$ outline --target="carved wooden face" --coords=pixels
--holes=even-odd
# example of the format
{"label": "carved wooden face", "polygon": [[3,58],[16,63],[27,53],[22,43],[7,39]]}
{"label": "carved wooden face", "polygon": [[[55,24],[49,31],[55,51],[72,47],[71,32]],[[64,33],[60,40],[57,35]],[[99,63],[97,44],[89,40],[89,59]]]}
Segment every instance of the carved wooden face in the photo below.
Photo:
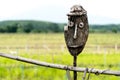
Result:
{"label": "carved wooden face", "polygon": [[69,14],[68,15],[68,22],[67,26],[64,27],[64,32],[66,44],[68,49],[71,54],[71,55],[76,56],[81,52],[82,52],[82,51],[84,47],[88,37],[88,33],[89,31],[88,30],[89,28],[88,23],[87,16],[84,12],[84,14],[79,13],[79,9],[78,12],[74,12],[74,11]]}

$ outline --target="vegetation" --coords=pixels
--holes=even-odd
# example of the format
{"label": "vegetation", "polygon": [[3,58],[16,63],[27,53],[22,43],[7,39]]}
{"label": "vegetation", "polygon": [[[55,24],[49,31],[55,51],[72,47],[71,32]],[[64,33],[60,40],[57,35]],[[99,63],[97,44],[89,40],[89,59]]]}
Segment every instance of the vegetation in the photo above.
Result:
{"label": "vegetation", "polygon": [[[5,34],[0,34],[0,52],[10,53],[11,54],[16,56],[20,56],[37,60],[53,63],[69,65],[72,65],[73,58],[72,57],[67,50],[65,46],[64,37],[64,35],[60,33],[54,34],[56,33],[52,33],[46,34],[47,33],[37,34],[13,34],[3,33]],[[89,51],[89,48],[86,47],[92,44],[93,45],[98,45],[105,46],[117,44],[120,44],[120,42],[119,33],[115,34],[109,33],[102,34],[98,33],[94,34],[89,34],[89,37],[86,46],[84,50],[78,57],[78,61],[77,63],[79,67],[99,68],[100,69],[120,70],[120,61],[119,54],[119,50],[116,52],[110,49],[110,50],[106,48],[107,53],[104,52],[104,55],[101,49],[98,55]],[[42,67],[37,66],[21,62],[4,58],[0,57],[0,80],[62,80],[67,80],[66,75],[66,71],[55,69],[48,68]],[[90,78],[90,80],[118,80],[120,79],[118,76],[96,75],[92,74]],[[78,73],[78,79],[82,79],[83,73]],[[92,49],[94,51],[95,49],[96,48]],[[72,71],[71,74],[72,76]]]}
{"label": "vegetation", "polygon": [[95,32],[104,33],[108,33],[113,32],[111,33],[116,33],[120,32],[120,25],[118,24],[119,25],[113,24],[110,24],[106,25],[90,25],[90,32]]}
{"label": "vegetation", "polygon": [[63,27],[60,27],[64,25],[65,24],[52,23],[52,22],[38,21],[34,21],[30,20],[32,21],[29,21],[25,20],[27,21],[22,20],[20,21],[4,21],[0,22],[0,32],[3,33],[31,33],[29,32],[34,33],[39,33],[43,32],[41,33],[55,32],[63,32]]}
{"label": "vegetation", "polygon": [[[24,20],[20,20],[16,21],[4,21],[0,22],[0,33],[54,33],[63,32],[64,25],[67,25],[64,23],[57,23],[42,21],[25,20]],[[97,32],[98,33],[116,33],[120,32],[120,27],[119,23],[118,25],[112,24],[108,24],[110,25],[90,25],[90,32],[93,33]]]}
{"label": "vegetation", "polygon": [[[65,44],[64,35],[63,33],[56,33],[58,34],[53,33],[45,34],[47,33],[37,34],[11,34],[13,33],[9,34],[5,33],[6,34],[0,34],[0,51],[3,52],[11,53],[15,51],[18,53],[30,53],[32,54],[36,52],[39,53],[53,53],[57,54],[62,53],[65,51],[68,52]],[[88,40],[84,50],[83,52],[88,53],[86,52],[91,53],[92,52],[97,53],[99,52],[97,51],[102,52],[103,50],[103,54],[106,50],[107,53],[112,52],[116,52],[115,49],[116,44],[118,47],[117,53],[119,53],[120,49],[119,48],[120,40],[119,35],[120,35],[119,33],[115,34],[110,34],[112,33],[108,34],[108,33],[103,34],[97,33],[95,34],[91,33],[93,34],[89,34]],[[100,45],[100,49],[99,47]],[[98,46],[98,50],[97,48]]]}
{"label": "vegetation", "polygon": [[[4,58],[1,58],[0,56],[0,80],[62,80],[67,80],[66,75],[66,71],[55,69],[48,68],[44,67],[41,67],[25,63]],[[89,54],[83,53],[78,56],[78,66],[81,67],[97,68],[105,70],[105,69],[108,70],[108,69],[113,70],[120,70],[119,67],[119,63],[120,59],[119,58],[119,54],[113,55],[115,54],[107,54],[106,61],[104,58],[104,54]],[[33,58],[39,60],[54,63],[52,62],[59,64],[72,65],[72,58],[69,54],[65,54],[65,53],[63,54],[55,54],[54,57],[50,54],[41,55],[39,54],[34,54],[27,56],[29,55],[23,54],[20,55],[22,56],[29,57],[29,56]],[[117,76],[113,76],[101,75],[94,75],[94,74],[90,76],[91,80],[119,80],[119,77]],[[78,73],[78,79],[82,79],[83,73]],[[72,77],[72,73],[71,71],[71,75]]]}

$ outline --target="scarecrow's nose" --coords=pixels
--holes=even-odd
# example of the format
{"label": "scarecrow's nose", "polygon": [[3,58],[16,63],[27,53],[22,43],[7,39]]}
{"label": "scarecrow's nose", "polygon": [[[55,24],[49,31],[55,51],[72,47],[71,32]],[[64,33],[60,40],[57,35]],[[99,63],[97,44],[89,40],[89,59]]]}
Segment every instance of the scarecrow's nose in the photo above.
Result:
{"label": "scarecrow's nose", "polygon": [[74,34],[73,38],[76,39],[77,39],[77,25],[76,23],[75,28]]}

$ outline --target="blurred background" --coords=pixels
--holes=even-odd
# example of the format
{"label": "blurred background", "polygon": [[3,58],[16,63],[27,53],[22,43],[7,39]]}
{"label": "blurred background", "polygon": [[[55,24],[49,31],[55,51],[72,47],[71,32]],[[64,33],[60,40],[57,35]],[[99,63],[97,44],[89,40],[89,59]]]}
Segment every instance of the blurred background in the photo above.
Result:
{"label": "blurred background", "polygon": [[[73,61],[73,59],[66,47],[63,33],[63,29],[64,27],[67,23],[67,18],[66,14],[69,13],[71,7],[76,4],[79,4],[83,6],[87,12],[89,24],[89,35],[88,40],[85,47],[83,51],[78,57],[78,67],[83,67],[105,69],[115,70],[119,71],[120,69],[120,58],[119,60],[120,52],[120,21],[119,0],[65,0],[0,0],[0,52],[11,54],[16,56],[20,56],[33,59],[57,64],[72,65]],[[59,70],[42,67],[37,66],[25,63],[12,60],[0,57],[0,80],[62,80],[68,80],[66,76],[66,71]],[[95,76],[97,75],[92,74],[90,78],[92,79],[90,80],[120,80],[120,77],[103,75]],[[82,79],[83,73],[78,73],[78,79]],[[71,75],[72,77],[72,73],[71,71]]]}

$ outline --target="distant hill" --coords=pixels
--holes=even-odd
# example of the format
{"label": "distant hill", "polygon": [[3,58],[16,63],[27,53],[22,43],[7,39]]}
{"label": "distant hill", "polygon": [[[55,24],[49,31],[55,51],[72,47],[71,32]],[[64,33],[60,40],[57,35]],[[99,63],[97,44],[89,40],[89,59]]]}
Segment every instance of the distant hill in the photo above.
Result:
{"label": "distant hill", "polygon": [[110,24],[106,25],[90,25],[90,32],[92,32],[93,34],[93,32],[106,33],[116,33],[120,32],[120,24]]}
{"label": "distant hill", "polygon": [[[44,21],[40,21],[28,20],[19,20],[15,21],[12,20],[8,21],[1,21],[0,24],[0,33],[57,33],[65,31],[62,29],[64,29],[64,25],[66,25],[66,23],[56,23]],[[119,23],[118,25],[112,24],[108,24],[110,25],[90,25],[90,29],[89,27],[90,32],[94,33],[97,32],[102,33],[106,33],[110,32],[115,33],[120,32],[120,27]]]}

